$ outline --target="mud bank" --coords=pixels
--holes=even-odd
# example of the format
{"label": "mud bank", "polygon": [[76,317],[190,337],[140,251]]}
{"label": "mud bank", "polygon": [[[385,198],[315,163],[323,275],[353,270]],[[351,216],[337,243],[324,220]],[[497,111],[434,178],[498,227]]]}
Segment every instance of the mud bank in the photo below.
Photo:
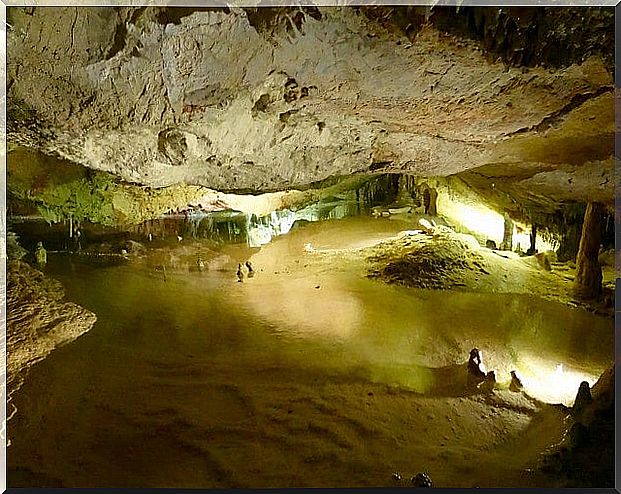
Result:
{"label": "mud bank", "polygon": [[368,276],[389,283],[411,287],[446,290],[459,290],[486,293],[526,293],[563,303],[575,307],[580,306],[601,315],[613,316],[614,284],[613,268],[604,265],[604,288],[607,294],[602,301],[588,304],[575,300],[572,292],[575,263],[556,263],[554,253],[522,257],[513,252],[481,247],[473,237],[455,232],[446,226],[440,225],[429,229],[405,231],[379,244],[356,252],[365,258],[368,266]]}

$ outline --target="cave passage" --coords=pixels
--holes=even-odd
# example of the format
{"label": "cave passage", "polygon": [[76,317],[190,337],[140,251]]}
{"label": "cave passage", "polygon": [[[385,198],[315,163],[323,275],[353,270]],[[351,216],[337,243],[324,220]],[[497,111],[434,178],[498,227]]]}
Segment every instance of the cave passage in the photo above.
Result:
{"label": "cave passage", "polygon": [[[387,285],[361,276],[360,266],[343,254],[375,243],[410,227],[411,220],[363,216],[306,224],[256,250],[243,243],[224,243],[203,258],[209,269],[202,271],[176,251],[179,261],[164,274],[149,262],[113,263],[82,256],[50,253],[46,274],[61,281],[69,299],[98,314],[94,329],[34,366],[14,402],[20,411],[10,424],[9,478],[11,485],[157,487],[391,486],[393,471],[407,478],[425,471],[439,487],[553,485],[552,479],[534,476],[524,479],[524,471],[535,464],[541,450],[562,439],[565,412],[553,403],[571,404],[581,380],[593,384],[613,359],[612,320],[527,295],[433,291]],[[496,371],[500,389],[491,397],[464,387],[468,351],[474,346],[482,349],[487,367]],[[239,284],[234,275],[238,263],[248,260],[253,264],[256,276]],[[521,373],[527,393],[514,393],[506,389],[513,368]],[[193,244],[193,260],[201,243]]]}
{"label": "cave passage", "polygon": [[6,222],[0,222],[6,265],[6,432],[9,487],[291,488],[296,487],[613,487],[615,479],[614,316],[619,260],[614,236],[621,217],[615,210],[615,8],[608,6],[526,6],[402,5],[266,6],[264,1],[253,7],[89,6],[73,1],[71,6],[6,8]]}

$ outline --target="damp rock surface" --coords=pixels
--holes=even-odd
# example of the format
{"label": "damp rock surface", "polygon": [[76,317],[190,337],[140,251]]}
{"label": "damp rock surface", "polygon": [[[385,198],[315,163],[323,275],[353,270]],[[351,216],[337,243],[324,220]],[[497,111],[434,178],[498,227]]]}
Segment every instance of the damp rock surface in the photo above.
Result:
{"label": "damp rock surface", "polygon": [[[542,470],[560,476],[563,487],[614,487],[615,443],[615,414],[614,407],[615,385],[614,380],[615,370],[614,366],[604,372],[592,388],[580,386],[572,412],[572,421],[565,432],[563,440],[559,445],[543,457]],[[588,399],[580,398],[588,393]]]}
{"label": "damp rock surface", "polygon": [[10,396],[20,387],[27,372],[32,366],[46,357],[55,349],[74,340],[91,329],[96,321],[95,314],[74,303],[64,300],[64,291],[60,283],[48,277],[42,272],[19,260],[12,260],[7,263],[7,344],[9,351],[7,366],[7,377],[8,395]]}
{"label": "damp rock surface", "polygon": [[576,305],[571,288],[573,279],[567,273],[567,267],[561,263],[555,263],[555,270],[548,265],[542,266],[536,256],[521,257],[513,252],[495,250],[480,246],[475,237],[453,231],[449,226],[437,225],[428,230],[407,230],[374,246],[363,249],[350,255],[366,258],[367,276],[389,283],[410,287],[437,290],[452,290],[491,293],[531,293],[546,298]]}

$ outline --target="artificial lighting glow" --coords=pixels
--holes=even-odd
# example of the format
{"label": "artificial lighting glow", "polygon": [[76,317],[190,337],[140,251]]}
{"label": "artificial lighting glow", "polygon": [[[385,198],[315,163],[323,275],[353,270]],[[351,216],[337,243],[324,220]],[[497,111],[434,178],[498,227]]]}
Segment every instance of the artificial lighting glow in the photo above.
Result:
{"label": "artificial lighting glow", "polygon": [[265,217],[268,221],[256,225],[252,224],[248,220],[247,233],[247,242],[250,247],[259,247],[268,243],[276,236],[283,235],[289,232],[296,220],[296,213],[288,210],[273,211]]}
{"label": "artificial lighting glow", "polygon": [[529,395],[539,400],[549,403],[561,403],[567,406],[572,406],[573,404],[581,382],[586,381],[591,386],[598,380],[598,374],[592,375],[570,369],[561,362],[553,366],[547,365],[535,360],[531,360],[528,369],[517,369],[520,375],[524,386],[524,391]]}
{"label": "artificial lighting glow", "polygon": [[518,228],[514,225],[512,240],[512,250],[516,251],[525,252],[530,248],[530,235],[524,231],[518,231]]}
{"label": "artificial lighting glow", "polygon": [[337,283],[316,285],[311,279],[297,278],[281,278],[278,283],[248,285],[244,294],[246,300],[261,319],[271,322],[279,331],[298,337],[312,339],[320,338],[337,339],[348,339],[355,335],[360,326],[363,312],[362,305],[359,299],[348,291],[348,287]]}
{"label": "artificial lighting glow", "polygon": [[486,240],[494,240],[498,246],[502,243],[504,236],[504,217],[500,214],[482,204],[475,204],[462,202],[443,194],[439,194],[437,202],[438,212],[449,220],[462,226],[474,234],[484,238]]}
{"label": "artificial lighting glow", "polygon": [[556,252],[560,247],[560,243],[553,239],[547,240],[538,235],[536,239],[535,246],[537,252],[547,252],[552,251]]}
{"label": "artificial lighting glow", "polygon": [[[517,251],[519,246],[520,252],[525,252],[530,249],[531,239],[530,237],[531,225],[518,224],[514,224],[512,246],[512,250]],[[543,233],[536,236],[535,249],[539,252],[557,251],[559,249],[560,245],[559,241]]]}

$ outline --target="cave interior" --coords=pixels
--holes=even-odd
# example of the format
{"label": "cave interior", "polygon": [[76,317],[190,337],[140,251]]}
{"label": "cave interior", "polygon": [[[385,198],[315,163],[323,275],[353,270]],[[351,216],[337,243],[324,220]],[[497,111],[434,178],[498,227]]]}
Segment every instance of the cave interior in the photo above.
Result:
{"label": "cave interior", "polygon": [[613,487],[615,483],[614,361],[615,231],[620,220],[615,208],[615,12],[613,7],[338,6],[259,6],[251,7],[122,6],[8,7],[6,19],[6,202],[7,482],[10,487],[161,487],[214,488],[377,487]]}

